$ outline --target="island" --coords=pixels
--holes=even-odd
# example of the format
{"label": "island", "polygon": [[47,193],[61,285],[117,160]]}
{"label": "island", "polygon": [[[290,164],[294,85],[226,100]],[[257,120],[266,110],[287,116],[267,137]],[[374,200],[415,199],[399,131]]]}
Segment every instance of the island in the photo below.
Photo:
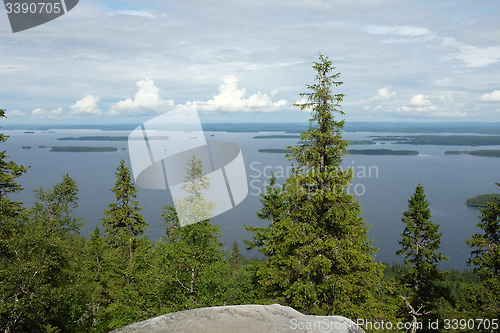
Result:
{"label": "island", "polygon": [[[140,137],[133,137],[129,138],[128,136],[85,136],[81,137],[67,137],[59,138],[56,140],[65,141],[118,141],[139,140],[143,140],[143,138],[139,136]],[[170,138],[167,136],[148,136],[148,140],[167,140]]]}
{"label": "island", "polygon": [[465,203],[466,205],[471,206],[482,207],[486,207],[488,203],[492,203],[496,200],[500,200],[500,194],[485,194],[481,195],[478,195],[475,197],[467,199]]}
{"label": "island", "polygon": [[[407,155],[419,155],[419,151],[409,150],[400,150],[380,149],[367,149],[363,150],[349,150],[349,154],[360,155],[400,155],[398,156]],[[284,154],[293,152],[291,150],[285,149],[269,148],[271,149],[259,149],[259,152],[264,153],[279,153]]]}
{"label": "island", "polygon": [[460,135],[418,135],[416,136],[372,136],[374,141],[390,141],[394,144],[402,144],[425,145],[445,145],[468,146],[500,145],[500,136]]}
{"label": "island", "polygon": [[272,149],[259,149],[259,152],[264,153],[280,153],[284,154],[287,153],[291,153],[292,151],[293,150],[285,149],[274,149],[270,148]]}
{"label": "island", "polygon": [[477,156],[496,157],[500,157],[500,150],[478,150],[474,151],[445,151],[445,153],[443,154],[450,155],[470,155]]}
{"label": "island", "polygon": [[294,138],[300,138],[300,135],[290,135],[282,134],[284,135],[279,134],[281,135],[265,135],[255,136],[252,138],[257,139],[277,139]]}
{"label": "island", "polygon": [[381,149],[366,149],[362,150],[349,150],[349,153],[355,155],[401,155],[419,155],[419,151],[409,150],[401,150]]}
{"label": "island", "polygon": [[129,140],[127,136],[85,136],[81,137],[67,137],[59,138],[56,140],[67,141],[125,141]]}
{"label": "island", "polygon": [[115,147],[97,147],[75,146],[54,146],[49,150],[52,152],[116,152],[118,149]]}

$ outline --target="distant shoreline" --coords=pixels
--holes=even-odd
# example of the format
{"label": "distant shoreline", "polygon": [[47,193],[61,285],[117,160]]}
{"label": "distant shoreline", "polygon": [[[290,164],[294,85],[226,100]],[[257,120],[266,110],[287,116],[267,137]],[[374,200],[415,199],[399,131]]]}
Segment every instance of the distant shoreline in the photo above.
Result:
{"label": "distant shoreline", "polygon": [[[495,134],[500,135],[500,122],[493,123],[485,122],[437,122],[433,123],[421,122],[346,122],[344,128],[344,132],[374,132],[397,133],[462,133]],[[306,131],[309,125],[302,123],[202,123],[203,131],[226,132],[252,132],[256,133],[263,132],[275,132],[298,133]],[[103,124],[99,125],[93,124],[47,124],[43,125],[37,124],[2,124],[2,129],[17,130],[15,129],[28,130],[40,130],[45,131],[57,129],[90,129],[107,131],[128,130],[133,130],[142,124],[137,123],[135,124]],[[175,124],[172,124],[172,128],[175,129]]]}

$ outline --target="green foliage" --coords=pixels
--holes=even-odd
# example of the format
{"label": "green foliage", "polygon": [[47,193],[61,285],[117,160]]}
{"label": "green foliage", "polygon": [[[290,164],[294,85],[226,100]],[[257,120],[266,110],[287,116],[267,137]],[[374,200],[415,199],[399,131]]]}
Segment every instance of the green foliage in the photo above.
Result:
{"label": "green foliage", "polygon": [[308,102],[296,106],[311,111],[310,128],[301,134],[301,141],[310,141],[309,145],[296,145],[288,157],[298,163],[282,188],[275,188],[275,178],[271,179],[271,185],[262,196],[263,208],[258,216],[270,220],[271,224],[268,228],[246,228],[254,233],[254,240],[246,243],[251,247],[263,247],[259,250],[269,258],[257,271],[258,280],[272,301],[291,306],[304,313],[323,315],[337,314],[355,318],[374,318],[379,314],[373,301],[372,291],[378,290],[382,266],[373,262],[374,248],[370,246],[367,236],[367,229],[360,215],[360,207],[352,195],[345,194],[352,178],[350,170],[343,171],[340,166],[342,156],[346,154],[347,142],[341,138],[344,121],[336,121],[333,112],[345,113],[339,109],[343,94],[332,94],[331,87],[343,84],[338,79],[340,73],[330,74],[335,69],[327,58],[321,55],[313,67],[317,72],[315,85],[306,85],[311,92],[301,94]]}
{"label": "green foliage", "polygon": [[[5,151],[0,151],[0,215],[3,217],[13,217],[19,214],[21,210],[21,202],[13,202],[9,200],[8,195],[22,190],[21,186],[15,182],[16,178],[20,177],[23,173],[27,172],[27,168],[17,164],[8,158]],[[0,133],[0,143],[4,143],[9,137]],[[0,109],[0,118],[6,118],[5,113],[5,109]],[[2,231],[6,233],[6,230]]]}
{"label": "green foliage", "polygon": [[[439,270],[436,265],[441,261],[449,259],[438,252],[440,244],[440,238],[442,234],[438,232],[439,226],[431,221],[431,210],[428,208],[429,204],[425,198],[423,186],[420,184],[415,188],[415,192],[409,200],[409,210],[403,213],[402,222],[406,224],[399,244],[403,247],[396,253],[405,257],[405,264],[409,266],[408,271],[400,277],[400,281],[404,289],[404,293],[403,297],[407,297],[409,311],[413,309],[414,313],[409,315],[408,319],[416,320],[416,317],[422,321],[433,320],[439,317],[438,308],[439,304],[447,294],[447,288],[441,283],[446,273]],[[421,313],[418,316],[415,312]],[[416,309],[422,309],[420,312]]]}
{"label": "green foliage", "polygon": [[[473,269],[480,277],[481,281],[479,285],[471,285],[467,287],[468,297],[465,307],[473,313],[482,313],[485,318],[500,318],[500,200],[496,199],[493,203],[488,203],[486,208],[480,208],[481,215],[480,216],[481,221],[476,225],[484,232],[473,235],[467,242],[468,246],[472,248],[471,254],[471,258],[467,264],[474,265]],[[500,187],[500,182],[496,184]]]}
{"label": "green foliage", "polygon": [[489,203],[494,203],[496,199],[497,200],[500,200],[500,194],[485,194],[481,195],[478,195],[475,197],[467,199],[466,204],[465,202],[466,205],[475,206],[487,207],[488,202]]}
{"label": "green foliage", "polygon": [[[104,211],[105,218],[100,219],[112,243],[124,245],[128,243],[131,248],[132,239],[139,235],[142,235],[149,225],[139,212],[142,209],[136,199],[137,191],[131,179],[131,173],[125,165],[125,161],[122,159],[117,169],[115,186],[110,190],[115,194],[116,202],[109,204],[109,209]],[[129,254],[132,256],[132,249]]]}
{"label": "green foliage", "polygon": [[188,159],[188,164],[185,176],[186,181],[181,188],[189,195],[183,199],[175,200],[175,206],[181,226],[183,226],[199,222],[207,219],[211,217],[211,213],[217,204],[213,202],[207,202],[207,201],[202,192],[208,190],[210,186],[210,178],[204,174],[202,164],[200,159],[198,159],[193,155],[192,159]]}
{"label": "green foliage", "polygon": [[63,329],[67,331],[76,331],[79,325],[78,321],[85,311],[85,293],[82,287],[82,276],[78,263],[80,239],[77,234],[81,225],[78,218],[74,217],[72,209],[77,206],[76,198],[77,188],[76,183],[66,174],[62,182],[47,190],[39,189],[36,193],[37,199],[34,206],[9,222],[9,234],[3,233],[0,260],[0,326],[14,332],[25,332]]}

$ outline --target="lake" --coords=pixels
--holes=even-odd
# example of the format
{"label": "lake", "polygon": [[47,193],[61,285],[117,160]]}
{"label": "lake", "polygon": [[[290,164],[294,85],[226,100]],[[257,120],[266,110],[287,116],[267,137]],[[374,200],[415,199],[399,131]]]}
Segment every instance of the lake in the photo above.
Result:
{"label": "lake", "polygon": [[[350,149],[384,148],[402,150],[419,150],[420,156],[399,156],[349,155],[345,157],[342,166],[354,168],[355,174],[351,190],[360,201],[366,223],[370,226],[369,237],[378,249],[376,261],[402,262],[402,258],[395,255],[404,225],[401,221],[402,214],[408,207],[408,201],[420,181],[423,185],[432,214],[432,221],[440,225],[441,237],[441,252],[451,259],[439,266],[443,269],[464,269],[470,256],[470,250],[464,241],[477,231],[479,209],[463,204],[468,198],[481,194],[499,192],[495,182],[500,182],[500,158],[463,155],[443,155],[448,150],[500,149],[500,146],[474,147],[460,146],[396,145],[376,143],[378,145],[355,145]],[[110,190],[115,184],[114,172],[122,158],[130,168],[129,155],[127,141],[56,141],[57,138],[72,136],[127,136],[131,131],[118,131],[59,129],[52,133],[37,131],[27,133],[23,130],[1,130],[11,137],[1,147],[17,164],[32,165],[27,174],[23,175],[18,181],[26,190],[11,197],[28,205],[33,203],[34,197],[31,191],[41,187],[48,188],[61,180],[61,175],[67,172],[78,182],[80,206],[75,213],[85,219],[86,224],[81,233],[87,235],[99,224],[108,203],[115,201],[114,195]],[[299,140],[295,138],[277,139],[252,139],[258,133],[229,133],[205,132],[207,141],[233,142],[241,146],[249,185],[249,193],[245,200],[236,207],[212,219],[212,223],[220,225],[223,234],[221,238],[229,251],[235,238],[242,250],[245,246],[242,239],[251,239],[251,234],[245,232],[244,226],[267,226],[269,222],[260,220],[254,214],[261,208],[259,192],[264,190],[270,171],[279,172],[283,170],[283,177],[278,179],[278,183],[283,183],[289,163],[282,154],[258,153],[260,148],[283,148],[287,145],[295,145]],[[169,190],[151,190],[139,189],[138,198],[143,214],[150,226],[148,233],[150,239],[157,240],[163,237],[165,225],[160,224],[163,205],[172,201]],[[118,152],[88,152],[82,153],[65,152],[55,153],[38,146],[101,146],[118,147]],[[407,135],[398,133],[344,132],[344,138],[348,140],[365,140],[374,135]],[[256,251],[242,252],[248,257],[260,256]],[[30,145],[32,149],[21,149]]]}

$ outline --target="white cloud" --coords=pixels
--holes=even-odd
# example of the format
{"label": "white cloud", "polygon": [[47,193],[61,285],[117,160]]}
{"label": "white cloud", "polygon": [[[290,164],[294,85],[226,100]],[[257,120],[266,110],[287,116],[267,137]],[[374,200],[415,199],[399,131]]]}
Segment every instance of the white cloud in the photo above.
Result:
{"label": "white cloud", "polygon": [[72,110],[69,114],[72,115],[79,115],[83,114],[92,115],[99,115],[103,113],[97,107],[97,103],[98,103],[100,99],[99,97],[95,97],[91,95],[88,95],[82,99],[78,101],[73,105],[69,105]]}
{"label": "white cloud", "polygon": [[11,110],[13,111],[6,112],[6,116],[8,117],[12,116],[16,117],[14,116],[22,116],[26,115],[26,112],[23,112],[19,110]]}
{"label": "white cloud", "polygon": [[481,67],[489,65],[498,62],[500,59],[500,47],[496,46],[492,46],[484,48],[479,48],[457,41],[453,38],[445,38],[443,45],[449,45],[457,47],[461,52],[452,54],[453,57],[460,59],[467,63],[467,67]]}
{"label": "white cloud", "polygon": [[395,98],[397,95],[398,94],[394,91],[392,91],[392,87],[390,86],[379,89],[378,88],[378,93],[369,100],[374,101],[378,101],[382,102],[384,101],[388,101]]}
{"label": "white cloud", "polygon": [[420,27],[406,26],[372,26],[374,25],[365,27],[365,31],[371,34],[393,34],[411,36],[417,36],[429,34],[430,32],[428,29]]}
{"label": "white cloud", "polygon": [[500,90],[494,90],[494,91],[490,93],[486,93],[482,95],[479,99],[479,101],[486,102],[500,102]]}
{"label": "white cloud", "polygon": [[34,109],[31,113],[32,117],[47,118],[58,118],[61,114],[63,111],[63,110],[60,106],[59,108],[49,111],[46,110],[42,108],[38,108]]}
{"label": "white cloud", "polygon": [[219,86],[220,93],[212,98],[212,99],[205,102],[200,101],[192,102],[195,103],[200,111],[223,111],[246,112],[265,112],[282,111],[283,107],[286,107],[290,104],[285,100],[280,100],[277,102],[273,102],[271,98],[266,94],[259,91],[245,99],[246,93],[246,89],[244,88],[238,89],[238,78],[232,75],[224,76],[224,83]]}
{"label": "white cloud", "polygon": [[132,10],[120,10],[116,12],[118,15],[122,15],[137,16],[145,18],[150,18],[163,17],[166,15],[164,14],[156,16],[152,14],[152,13],[148,11]]}
{"label": "white cloud", "polygon": [[161,98],[159,94],[161,90],[154,85],[154,81],[150,79],[145,80],[142,80],[136,83],[138,89],[133,100],[128,97],[125,101],[121,101],[111,107],[110,111],[107,113],[110,115],[118,115],[122,114],[127,115],[142,115],[154,112],[159,113],[171,110],[174,105],[174,100],[165,100]]}
{"label": "white cloud", "polygon": [[413,97],[408,104],[408,105],[416,107],[428,107],[432,106],[432,102],[429,100],[429,96],[424,95],[422,94],[418,94]]}

